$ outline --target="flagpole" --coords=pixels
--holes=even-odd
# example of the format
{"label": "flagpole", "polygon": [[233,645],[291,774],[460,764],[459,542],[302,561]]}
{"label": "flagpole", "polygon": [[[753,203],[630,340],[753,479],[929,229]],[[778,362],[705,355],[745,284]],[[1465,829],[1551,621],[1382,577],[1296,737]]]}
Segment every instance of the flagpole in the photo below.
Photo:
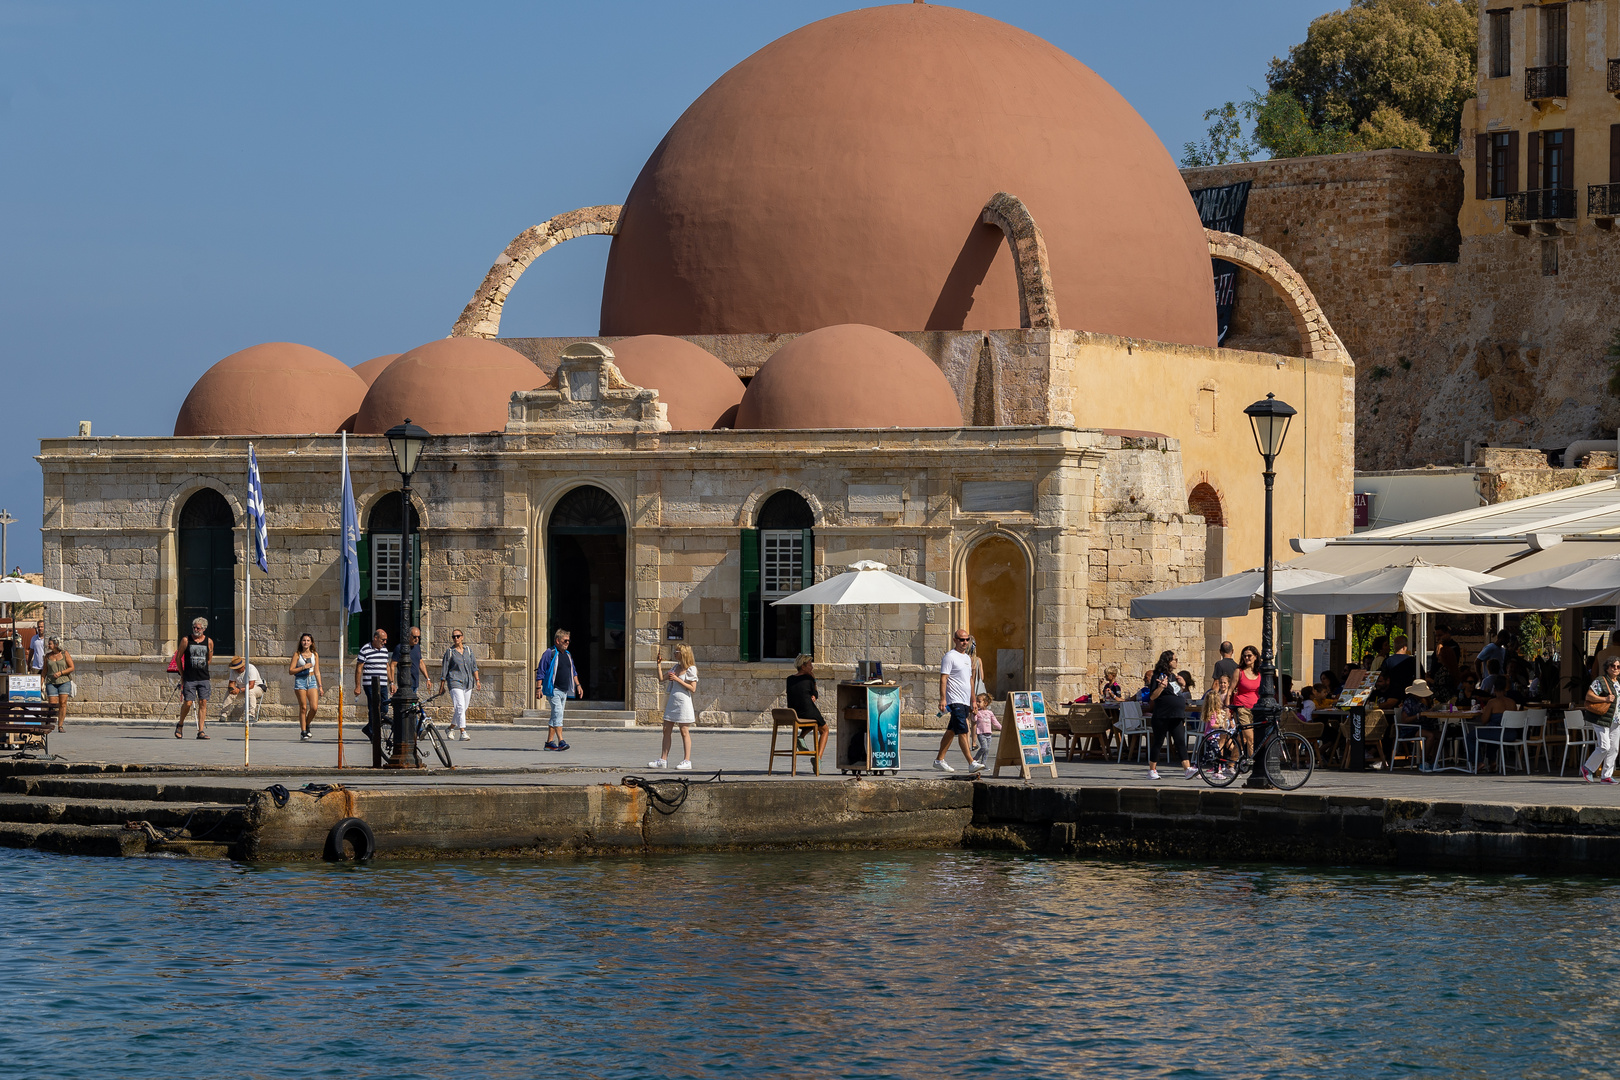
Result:
{"label": "flagpole", "polygon": [[[337,736],[338,748],[337,769],[344,768],[343,728],[344,714],[344,678],[346,671],[346,631],[350,616],[346,592],[340,599],[340,646],[336,670],[339,689],[337,720]],[[344,510],[340,493],[340,562],[346,558],[346,532],[342,521]],[[342,435],[342,463],[345,481],[347,478],[346,430]]]}
{"label": "flagpole", "polygon": [[251,669],[251,566],[256,555],[257,527],[251,505],[252,498],[251,465],[253,458],[253,444],[249,442],[250,460],[250,509],[248,521],[249,529],[249,558],[244,561],[244,639],[242,644],[244,663],[241,688],[244,696],[244,770],[249,769],[252,696],[248,673]]}

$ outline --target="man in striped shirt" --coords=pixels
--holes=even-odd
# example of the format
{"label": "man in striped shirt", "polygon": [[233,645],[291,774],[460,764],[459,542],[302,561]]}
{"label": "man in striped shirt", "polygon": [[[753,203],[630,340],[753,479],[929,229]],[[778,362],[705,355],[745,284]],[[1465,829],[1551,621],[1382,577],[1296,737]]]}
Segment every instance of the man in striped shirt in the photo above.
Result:
{"label": "man in striped shirt", "polygon": [[387,648],[387,633],[379,628],[374,633],[371,643],[359,649],[355,673],[355,698],[365,695],[368,705],[368,723],[362,730],[367,739],[372,739],[374,730],[380,732],[387,701],[392,692],[392,666],[390,654]]}

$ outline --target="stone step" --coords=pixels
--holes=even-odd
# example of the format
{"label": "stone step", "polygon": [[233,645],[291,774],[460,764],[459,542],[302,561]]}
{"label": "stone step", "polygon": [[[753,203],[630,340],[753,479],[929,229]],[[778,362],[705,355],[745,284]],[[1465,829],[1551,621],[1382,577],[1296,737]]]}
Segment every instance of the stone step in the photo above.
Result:
{"label": "stone step", "polygon": [[0,794],[0,821],[15,823],[122,826],[125,822],[145,820],[158,830],[186,829],[187,836],[209,835],[231,841],[247,826],[246,807],[239,804],[112,800],[89,798],[55,798]]}
{"label": "stone step", "polygon": [[[571,704],[565,709],[564,720],[565,729],[596,726],[607,727],[635,727],[636,711],[610,707],[621,703],[598,703],[584,702]],[[519,718],[522,723],[545,724],[550,716],[549,710],[530,710],[523,711]]]}
{"label": "stone step", "polygon": [[116,857],[143,855],[147,852],[148,838],[144,831],[126,830],[119,826],[96,826],[31,823],[0,822],[0,846],[41,850],[65,854]]}
{"label": "stone step", "polygon": [[262,782],[223,781],[204,778],[159,779],[92,775],[0,776],[0,794],[30,796],[38,798],[66,798],[117,801],[183,803],[189,804],[220,803],[242,806],[266,785]]}

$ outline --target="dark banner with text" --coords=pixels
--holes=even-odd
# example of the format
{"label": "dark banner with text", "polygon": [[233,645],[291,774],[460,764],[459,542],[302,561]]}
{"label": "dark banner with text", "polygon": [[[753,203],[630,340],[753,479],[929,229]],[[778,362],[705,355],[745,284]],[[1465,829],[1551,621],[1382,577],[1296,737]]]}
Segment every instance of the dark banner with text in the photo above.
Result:
{"label": "dark banner with text", "polygon": [[[1234,184],[1191,191],[1204,228],[1243,235],[1244,219],[1251,181]],[[1226,260],[1212,259],[1217,308],[1218,340],[1223,344],[1230,328],[1236,303],[1236,284],[1238,268]]]}

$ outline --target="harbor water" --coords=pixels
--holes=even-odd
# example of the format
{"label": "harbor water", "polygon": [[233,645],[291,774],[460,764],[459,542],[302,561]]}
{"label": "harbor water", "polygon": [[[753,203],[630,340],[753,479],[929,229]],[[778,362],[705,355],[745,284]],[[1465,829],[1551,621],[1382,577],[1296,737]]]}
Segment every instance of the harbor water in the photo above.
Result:
{"label": "harbor water", "polygon": [[0,1072],[24,1077],[578,1077],[783,1076],[1569,1077],[1611,1074],[1620,995],[1613,964],[1620,886],[1594,880],[1074,861],[969,852],[782,852],[543,861],[246,866],[156,858],[115,861],[0,850],[9,1021],[0,1029]]}

